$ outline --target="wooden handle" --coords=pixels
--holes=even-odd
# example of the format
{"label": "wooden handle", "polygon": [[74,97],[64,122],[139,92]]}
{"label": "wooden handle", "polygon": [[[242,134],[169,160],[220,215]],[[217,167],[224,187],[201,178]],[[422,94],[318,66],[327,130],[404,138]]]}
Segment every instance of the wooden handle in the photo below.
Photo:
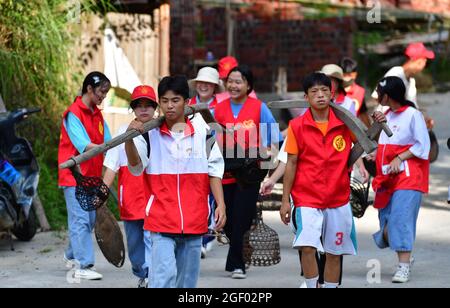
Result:
{"label": "wooden handle", "polygon": [[[67,161],[63,163],[58,167],[61,169],[66,169],[71,168],[84,162],[111,149],[132,139],[142,134],[141,132],[134,130],[125,133],[113,139],[108,142],[98,146]],[[185,109],[185,116],[189,116],[199,112],[205,113],[205,111],[209,112],[208,104],[196,104],[198,105],[188,106]],[[153,129],[161,126],[165,120],[164,116],[150,121],[144,124],[144,132],[147,132]]]}
{"label": "wooden handle", "polygon": [[380,123],[383,131],[387,134],[388,137],[392,137],[393,135],[393,133],[387,124],[388,123]]}
{"label": "wooden handle", "polygon": [[308,108],[310,107],[309,103],[305,100],[285,100],[283,101],[274,101],[267,103],[267,106],[271,109],[281,109],[300,108]]}

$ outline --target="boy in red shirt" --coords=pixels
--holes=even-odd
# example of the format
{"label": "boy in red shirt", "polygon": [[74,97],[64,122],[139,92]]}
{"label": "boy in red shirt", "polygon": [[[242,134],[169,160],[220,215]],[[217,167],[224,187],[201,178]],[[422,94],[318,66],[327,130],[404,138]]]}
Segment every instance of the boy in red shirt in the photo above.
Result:
{"label": "boy in red shirt", "polygon": [[345,124],[338,118],[330,107],[332,82],[324,73],[313,73],[305,78],[304,84],[305,98],[312,106],[305,114],[291,121],[288,132],[286,151],[289,155],[284,181],[283,202],[280,212],[281,219],[286,224],[291,223],[291,212],[290,195],[294,201],[297,232],[293,247],[302,251],[302,264],[308,288],[316,288],[319,277],[319,271],[316,259],[316,252],[326,253],[327,260],[325,270],[325,288],[337,288],[340,274],[340,255],[356,255],[357,247],[355,228],[350,203],[350,182],[348,162],[352,145],[352,134]]}

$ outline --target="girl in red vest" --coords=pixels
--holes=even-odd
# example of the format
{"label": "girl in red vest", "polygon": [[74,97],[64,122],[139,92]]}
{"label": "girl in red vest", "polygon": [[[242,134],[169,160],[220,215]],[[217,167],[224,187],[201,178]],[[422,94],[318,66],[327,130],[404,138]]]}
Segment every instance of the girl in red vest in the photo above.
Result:
{"label": "girl in red vest", "polygon": [[[95,147],[111,139],[109,129],[98,106],[102,103],[110,89],[111,85],[107,77],[99,72],[93,72],[87,75],[83,83],[82,92],[64,113],[62,122],[58,158],[58,163],[61,164],[69,159]],[[72,267],[76,265],[74,277],[78,279],[97,280],[102,279],[102,275],[93,270],[95,260],[93,244],[91,236],[95,222],[95,212],[87,212],[82,209],[75,197],[76,182],[70,171],[60,169],[58,185],[63,188],[68,212],[69,244],[64,256],[68,266]],[[80,165],[81,171],[84,176],[95,177],[102,177],[104,155],[98,156]]]}
{"label": "girl in red vest", "polygon": [[[227,130],[226,135],[218,134],[217,139],[223,150],[225,161],[225,171],[223,183],[225,199],[227,206],[227,212],[228,222],[225,227],[226,234],[230,240],[230,246],[226,266],[226,271],[232,272],[232,278],[239,279],[246,278],[245,266],[242,252],[244,234],[250,229],[252,221],[256,214],[256,205],[261,184],[268,170],[262,170],[260,166],[253,169],[257,176],[250,179],[245,171],[250,171],[250,167],[241,164],[244,158],[254,158],[267,149],[273,144],[278,145],[282,138],[279,127],[267,106],[257,99],[252,98],[248,95],[253,91],[253,74],[247,66],[238,66],[229,73],[226,85],[230,95],[229,99],[217,105],[214,114],[218,123]],[[261,127],[267,127],[267,134],[261,134]],[[239,178],[238,182],[235,176]]]}
{"label": "girl in red vest", "polygon": [[368,109],[367,108],[365,97],[366,90],[362,86],[358,85],[356,81],[358,77],[358,63],[353,59],[348,57],[344,57],[340,62],[340,66],[344,72],[344,78],[345,90],[348,96],[353,99],[356,105],[356,111],[358,116],[364,124],[368,127],[371,125],[369,117],[367,113]]}
{"label": "girl in red vest", "polygon": [[429,179],[429,165],[430,139],[424,118],[421,112],[416,109],[414,103],[410,102],[405,99],[406,88],[402,80],[398,77],[385,77],[379,83],[377,89],[379,103],[383,106],[389,106],[386,116],[389,126],[395,135],[389,138],[384,132],[380,135],[379,144],[376,158],[377,174],[372,185],[376,193],[374,207],[379,209],[380,231],[373,235],[376,243],[381,249],[389,247],[398,253],[399,265],[391,281],[395,283],[404,283],[409,281],[411,268],[413,261],[412,252],[416,236],[416,225],[423,194],[428,193]]}
{"label": "girl in red vest", "polygon": [[[118,190],[120,217],[124,222],[125,231],[127,239],[128,253],[131,262],[133,274],[139,278],[138,288],[147,288],[148,266],[145,261],[144,225],[145,213],[145,208],[149,199],[150,193],[145,191],[145,185],[144,176],[133,176],[128,169],[128,162],[125,151],[125,146],[121,145],[108,151],[106,155],[104,165],[106,169],[104,177],[104,182],[111,187],[118,172]],[[137,86],[132,93],[130,106],[134,112],[137,120],[143,123],[148,122],[153,119],[154,114],[157,107],[155,91],[151,86]],[[124,125],[119,130],[117,136],[126,132],[128,125]],[[136,138],[149,140],[148,132],[143,135]]]}
{"label": "girl in red vest", "polygon": [[190,101],[189,105],[194,105],[198,103],[207,103],[212,111],[217,104],[216,93],[223,92],[223,87],[222,83],[219,78],[219,74],[217,70],[211,67],[205,67],[200,69],[198,73],[196,78],[190,81],[190,86],[195,89],[196,95]]}

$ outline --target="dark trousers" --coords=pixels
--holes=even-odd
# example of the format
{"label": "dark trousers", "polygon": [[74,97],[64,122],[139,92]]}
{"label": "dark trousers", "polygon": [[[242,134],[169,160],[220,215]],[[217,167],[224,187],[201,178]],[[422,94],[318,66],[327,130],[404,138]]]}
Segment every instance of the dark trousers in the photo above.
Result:
{"label": "dark trousers", "polygon": [[256,206],[259,194],[260,184],[253,184],[242,187],[237,184],[223,185],[226,208],[227,222],[224,230],[230,241],[230,245],[227,258],[226,267],[226,271],[232,272],[236,269],[241,269],[245,274],[245,265],[243,257],[243,242],[244,234],[249,231],[253,220],[256,216]]}

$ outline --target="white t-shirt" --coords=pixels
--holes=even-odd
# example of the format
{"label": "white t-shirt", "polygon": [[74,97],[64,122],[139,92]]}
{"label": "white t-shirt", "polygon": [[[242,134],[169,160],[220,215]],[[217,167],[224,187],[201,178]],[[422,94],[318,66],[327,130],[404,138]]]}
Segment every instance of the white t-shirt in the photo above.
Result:
{"label": "white t-shirt", "polygon": [[285,138],[285,139],[278,155],[278,160],[282,163],[287,164],[288,160],[288,154],[285,149],[286,147],[287,142],[287,138]]}

